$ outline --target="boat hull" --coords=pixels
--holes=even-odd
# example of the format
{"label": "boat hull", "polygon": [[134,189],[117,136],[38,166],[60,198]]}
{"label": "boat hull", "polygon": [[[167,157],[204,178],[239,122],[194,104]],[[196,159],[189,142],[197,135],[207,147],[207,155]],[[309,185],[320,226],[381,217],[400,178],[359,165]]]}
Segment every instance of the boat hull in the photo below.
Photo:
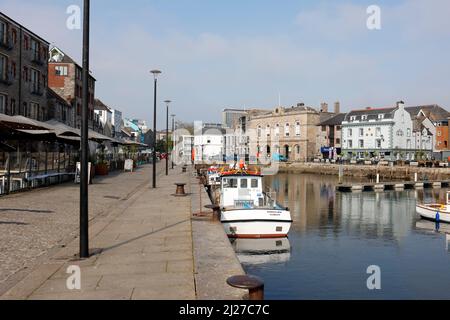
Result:
{"label": "boat hull", "polygon": [[423,218],[428,220],[437,221],[436,217],[438,212],[439,214],[439,222],[441,222],[450,223],[450,212],[442,210],[440,206],[441,205],[417,205],[416,208],[417,213]]}
{"label": "boat hull", "polygon": [[221,221],[228,237],[233,238],[242,238],[246,239],[257,238],[283,238],[288,235],[292,222],[291,216],[289,211],[283,210],[257,209],[241,209],[237,210],[223,210],[221,216]]}

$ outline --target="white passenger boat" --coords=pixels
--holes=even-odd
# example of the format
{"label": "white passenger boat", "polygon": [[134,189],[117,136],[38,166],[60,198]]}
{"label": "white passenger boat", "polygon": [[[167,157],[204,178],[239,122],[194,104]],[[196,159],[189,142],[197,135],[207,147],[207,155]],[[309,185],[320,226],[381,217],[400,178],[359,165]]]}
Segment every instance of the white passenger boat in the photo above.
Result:
{"label": "white passenger boat", "polygon": [[440,222],[450,223],[450,190],[446,195],[446,204],[417,204],[416,209],[417,213],[423,218],[429,220]]}
{"label": "white passenger boat", "polygon": [[227,234],[231,238],[282,238],[287,236],[292,223],[291,215],[288,209],[277,204],[272,194],[263,192],[263,183],[261,174],[257,171],[252,171],[242,168],[232,170],[225,172],[221,172],[221,192],[220,197],[221,217],[221,221]]}

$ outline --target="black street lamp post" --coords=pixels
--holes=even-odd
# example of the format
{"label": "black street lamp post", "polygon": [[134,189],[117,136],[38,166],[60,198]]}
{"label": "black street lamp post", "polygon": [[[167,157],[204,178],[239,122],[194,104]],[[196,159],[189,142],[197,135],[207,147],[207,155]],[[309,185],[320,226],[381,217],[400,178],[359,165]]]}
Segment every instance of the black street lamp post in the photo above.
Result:
{"label": "black street lamp post", "polygon": [[168,176],[169,166],[168,160],[169,154],[169,105],[171,102],[171,100],[167,100],[165,101],[166,105],[166,158],[165,156],[166,163],[166,176]]}
{"label": "black street lamp post", "polygon": [[171,161],[171,165],[172,171],[174,168],[174,156],[176,151],[175,148],[175,114],[173,114],[171,115],[172,119],[172,150]]}
{"label": "black street lamp post", "polygon": [[82,96],[82,106],[81,141],[80,147],[81,151],[81,165],[80,188],[80,258],[89,258],[89,240],[88,225],[89,221],[88,204],[88,175],[89,177],[88,168],[89,147],[88,142],[88,118],[89,86],[89,52],[90,14],[90,0],[84,0],[83,36],[83,64],[82,81],[83,85]]}
{"label": "black street lamp post", "polygon": [[157,162],[156,153],[156,133],[157,113],[157,78],[161,73],[161,71],[157,70],[152,70],[151,73],[153,74],[154,78],[154,115],[153,136],[153,146],[154,144],[153,153],[153,173],[152,182],[153,188],[156,188],[156,160]]}

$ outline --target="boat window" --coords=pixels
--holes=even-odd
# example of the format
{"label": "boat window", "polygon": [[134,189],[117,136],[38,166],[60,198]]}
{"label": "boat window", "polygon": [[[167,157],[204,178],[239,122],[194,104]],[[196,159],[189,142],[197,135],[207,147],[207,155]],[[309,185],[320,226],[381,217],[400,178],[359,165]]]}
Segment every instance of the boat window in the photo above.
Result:
{"label": "boat window", "polygon": [[247,188],[248,186],[247,179],[240,179],[240,187],[243,188]]}
{"label": "boat window", "polygon": [[224,179],[223,183],[223,187],[226,188],[237,188],[238,183],[237,179]]}
{"label": "boat window", "polygon": [[252,179],[251,182],[251,188],[258,188],[258,179]]}

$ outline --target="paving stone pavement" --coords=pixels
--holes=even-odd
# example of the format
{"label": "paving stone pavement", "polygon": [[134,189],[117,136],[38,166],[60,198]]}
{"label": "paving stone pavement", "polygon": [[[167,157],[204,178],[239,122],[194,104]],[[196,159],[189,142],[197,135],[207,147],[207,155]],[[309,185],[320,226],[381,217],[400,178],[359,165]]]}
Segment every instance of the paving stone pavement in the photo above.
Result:
{"label": "paving stone pavement", "polygon": [[[195,288],[193,272],[192,235],[190,216],[190,197],[180,198],[171,196],[175,190],[174,182],[187,182],[189,174],[180,174],[181,169],[171,170],[169,177],[160,176],[157,189],[150,189],[151,166],[146,166],[137,172],[117,175],[99,180],[90,189],[90,247],[96,254],[86,260],[77,260],[78,244],[76,237],[78,222],[78,187],[69,184],[12,196],[0,199],[1,221],[9,223],[1,224],[1,273],[3,280],[3,289],[13,287],[3,295],[3,299],[195,299]],[[76,265],[81,268],[81,290],[67,290],[67,266]],[[19,281],[16,274],[22,274],[23,279]],[[22,265],[27,267],[26,271],[20,271]],[[35,255],[42,255],[41,260]]]}

